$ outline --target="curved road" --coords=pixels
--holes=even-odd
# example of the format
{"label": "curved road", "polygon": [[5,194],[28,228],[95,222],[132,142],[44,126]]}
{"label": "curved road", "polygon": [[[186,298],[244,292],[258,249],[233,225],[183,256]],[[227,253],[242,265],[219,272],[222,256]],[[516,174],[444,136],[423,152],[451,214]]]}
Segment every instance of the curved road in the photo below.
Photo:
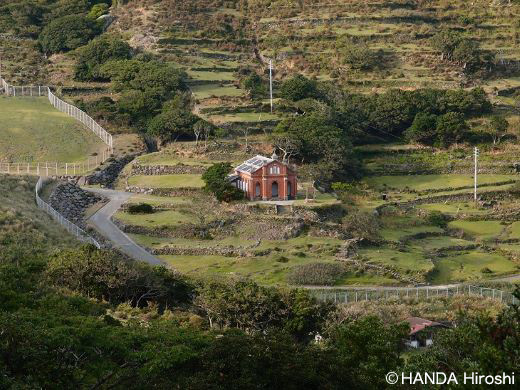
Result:
{"label": "curved road", "polygon": [[135,260],[142,261],[152,265],[165,265],[160,259],[154,256],[138,245],[112,222],[111,217],[133,194],[125,192],[105,189],[84,188],[84,190],[96,193],[109,199],[108,203],[94,214],[88,221],[93,225],[99,233],[112,242],[114,246]]}

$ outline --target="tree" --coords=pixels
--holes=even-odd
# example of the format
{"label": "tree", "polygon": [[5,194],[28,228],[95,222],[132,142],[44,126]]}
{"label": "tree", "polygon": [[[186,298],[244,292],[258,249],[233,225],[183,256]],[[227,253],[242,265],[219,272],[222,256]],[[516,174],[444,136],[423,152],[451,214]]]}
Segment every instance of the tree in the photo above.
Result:
{"label": "tree", "polygon": [[207,142],[211,134],[214,130],[214,126],[209,122],[201,119],[197,121],[193,127],[193,132],[195,136],[196,140],[196,146],[198,146],[198,142],[200,137],[204,138],[205,143],[205,147],[207,150]]}
{"label": "tree", "polygon": [[436,128],[434,145],[438,147],[447,147],[454,143],[459,142],[462,140],[469,129],[463,115],[459,113],[451,112],[439,117]]}
{"label": "tree", "polygon": [[464,39],[457,46],[453,51],[453,60],[459,62],[466,71],[473,71],[477,69],[481,64],[480,51],[478,43],[472,40]]}
{"label": "tree", "polygon": [[411,127],[405,132],[405,136],[408,141],[412,142],[416,142],[427,145],[432,145],[435,140],[436,130],[438,117],[434,114],[424,113],[426,112],[421,112],[416,115]]}
{"label": "tree", "polygon": [[46,54],[50,54],[69,51],[84,45],[92,38],[99,33],[99,27],[93,22],[80,15],[68,15],[53,20],[43,29],[38,39],[42,51]]}
{"label": "tree", "polygon": [[280,94],[282,98],[292,101],[298,101],[307,98],[317,97],[317,86],[316,82],[308,79],[304,76],[299,74],[284,82],[283,83],[280,89]]}
{"label": "tree", "polygon": [[501,143],[502,138],[506,136],[509,126],[508,122],[503,116],[493,115],[488,125],[488,130],[493,140],[494,145]]}
{"label": "tree", "polygon": [[347,324],[339,326],[331,331],[330,338],[327,342],[335,351],[339,366],[344,368],[344,375],[351,378],[358,388],[388,388],[384,377],[388,372],[394,370],[402,364],[400,352],[403,347],[402,340],[408,336],[409,329],[408,324],[386,325],[379,319],[375,317],[365,317]]}
{"label": "tree", "polygon": [[80,50],[80,54],[75,69],[75,79],[82,81],[103,81],[111,79],[106,76],[106,71],[101,73],[101,66],[110,61],[126,59],[130,59],[132,54],[132,50],[128,43],[116,37],[110,36],[103,36],[94,40]]}
{"label": "tree", "polygon": [[251,99],[260,99],[266,96],[267,92],[267,87],[263,78],[256,73],[254,73],[244,79],[243,84],[244,89],[247,91]]}
{"label": "tree", "polygon": [[222,201],[229,202],[233,200],[238,200],[244,198],[244,193],[239,189],[231,185],[228,179],[228,175],[232,169],[231,163],[216,163],[207,169],[202,176],[202,178],[205,183],[205,190],[215,195],[218,201]]}
{"label": "tree", "polygon": [[190,136],[193,132],[194,126],[200,119],[189,110],[191,100],[188,95],[179,95],[170,101],[165,103],[160,113],[151,120],[148,125],[147,134],[155,138],[161,143],[173,141],[182,136]]}
{"label": "tree", "polygon": [[347,181],[359,176],[359,163],[353,152],[351,143],[345,132],[331,123],[329,119],[317,114],[311,114],[283,120],[277,126],[274,132],[274,138],[283,137],[285,143],[291,143],[293,156],[303,162],[314,164],[314,171],[321,185],[328,188],[333,181]]}
{"label": "tree", "polygon": [[446,58],[451,59],[454,51],[459,44],[462,40],[460,34],[454,31],[450,30],[443,30],[433,35],[430,41],[433,48],[441,53],[441,57],[442,59]]}
{"label": "tree", "polygon": [[282,161],[285,163],[290,163],[290,158],[298,153],[302,146],[301,144],[301,140],[296,138],[289,134],[280,134],[274,134],[271,136],[271,140],[276,150],[282,151]]}
{"label": "tree", "polygon": [[340,42],[340,48],[339,50],[340,56],[344,63],[348,65],[351,69],[360,70],[370,70],[381,64],[380,63],[380,59],[378,54],[370,49],[368,45],[361,42],[357,43],[349,39],[343,42]]}

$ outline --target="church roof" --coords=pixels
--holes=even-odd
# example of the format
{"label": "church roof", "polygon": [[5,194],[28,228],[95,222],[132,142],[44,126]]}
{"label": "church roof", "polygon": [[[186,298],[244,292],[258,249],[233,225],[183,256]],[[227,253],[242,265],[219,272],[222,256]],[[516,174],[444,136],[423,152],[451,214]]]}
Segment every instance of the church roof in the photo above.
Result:
{"label": "church roof", "polygon": [[275,161],[274,159],[269,158],[259,155],[256,156],[244,162],[236,168],[234,170],[238,172],[251,173],[255,172],[260,169],[264,166],[269,164]]}

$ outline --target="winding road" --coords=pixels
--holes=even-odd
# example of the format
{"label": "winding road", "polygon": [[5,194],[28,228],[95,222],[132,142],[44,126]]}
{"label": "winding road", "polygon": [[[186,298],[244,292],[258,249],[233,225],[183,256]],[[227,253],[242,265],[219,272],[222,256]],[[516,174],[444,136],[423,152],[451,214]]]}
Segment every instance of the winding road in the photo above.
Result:
{"label": "winding road", "polygon": [[125,192],[105,189],[84,188],[84,190],[96,193],[109,199],[108,203],[94,214],[88,221],[93,225],[98,232],[113,243],[114,247],[136,260],[145,262],[152,265],[165,265],[160,259],[154,256],[138,245],[126,234],[120,230],[118,226],[113,223],[111,219],[113,215],[133,194]]}

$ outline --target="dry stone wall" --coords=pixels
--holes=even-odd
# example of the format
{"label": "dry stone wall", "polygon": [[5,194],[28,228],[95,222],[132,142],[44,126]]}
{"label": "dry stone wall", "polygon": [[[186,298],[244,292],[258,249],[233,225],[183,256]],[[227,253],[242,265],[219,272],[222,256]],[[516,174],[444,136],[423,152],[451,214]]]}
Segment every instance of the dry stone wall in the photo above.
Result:
{"label": "dry stone wall", "polygon": [[206,168],[202,166],[192,165],[179,164],[173,165],[145,165],[133,164],[131,175],[137,175],[154,176],[159,175],[182,174],[203,174],[206,170]]}
{"label": "dry stone wall", "polygon": [[49,199],[49,204],[64,217],[71,222],[82,228],[85,228],[84,218],[84,214],[87,209],[98,202],[102,200],[102,198],[92,193],[82,190],[81,188],[70,182],[62,182],[55,188]]}

